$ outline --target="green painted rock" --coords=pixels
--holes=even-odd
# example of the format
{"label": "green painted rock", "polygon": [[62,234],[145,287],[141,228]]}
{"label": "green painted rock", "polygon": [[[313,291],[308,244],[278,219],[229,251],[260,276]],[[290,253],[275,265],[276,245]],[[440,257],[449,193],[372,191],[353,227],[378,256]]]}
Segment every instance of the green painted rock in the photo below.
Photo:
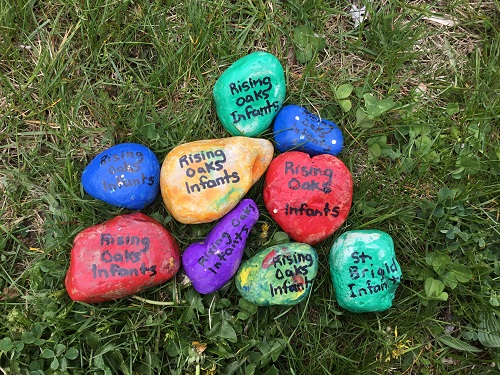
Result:
{"label": "green painted rock", "polygon": [[277,113],[280,109],[285,98],[286,88],[283,69],[279,61],[274,55],[264,52],[255,52],[238,60],[223,73],[217,81],[213,89],[213,95],[218,116],[225,129],[233,135],[241,135],[251,137],[256,136],[268,129]]}
{"label": "green painted rock", "polygon": [[378,230],[352,230],[344,233],[336,240],[331,249],[329,260],[330,269],[335,295],[340,306],[353,312],[379,312],[391,308],[395,292],[402,277],[401,268],[396,260],[393,241],[390,235]]}
{"label": "green painted rock", "polygon": [[309,295],[318,269],[318,257],[316,251],[310,245],[299,243],[289,243],[270,247],[260,252],[244,263],[240,268],[235,279],[237,288],[243,297],[254,304],[263,306],[272,305],[293,305],[299,303]]}

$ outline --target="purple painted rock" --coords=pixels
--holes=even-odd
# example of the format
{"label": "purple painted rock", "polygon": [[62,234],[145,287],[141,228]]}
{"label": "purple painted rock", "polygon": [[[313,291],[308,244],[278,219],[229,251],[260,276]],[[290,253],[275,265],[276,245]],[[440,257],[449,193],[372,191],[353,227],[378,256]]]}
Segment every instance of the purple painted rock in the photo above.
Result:
{"label": "purple painted rock", "polygon": [[234,276],[238,269],[249,233],[259,218],[259,211],[253,200],[244,198],[235,208],[222,218],[218,224],[211,230],[204,242],[190,245],[184,252],[182,256],[182,262],[184,270],[192,282],[194,288],[201,294],[209,294],[218,290]]}
{"label": "purple painted rock", "polygon": [[70,265],[65,280],[66,289],[72,300],[90,303],[97,303],[116,299],[130,295],[165,282],[174,276],[180,267],[181,262],[179,249],[175,238],[159,223],[144,214],[138,212],[131,214],[118,216],[102,224],[85,229],[76,236],[71,253]]}

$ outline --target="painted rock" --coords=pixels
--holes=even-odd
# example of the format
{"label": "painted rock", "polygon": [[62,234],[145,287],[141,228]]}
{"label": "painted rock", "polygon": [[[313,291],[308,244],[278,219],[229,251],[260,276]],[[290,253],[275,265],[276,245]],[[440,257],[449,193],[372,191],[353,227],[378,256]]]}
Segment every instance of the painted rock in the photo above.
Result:
{"label": "painted rock", "polygon": [[289,243],[270,247],[252,257],[241,266],[236,276],[235,281],[237,288],[243,297],[254,304],[263,306],[272,305],[294,305],[305,299],[309,294],[318,269],[318,257],[316,252],[310,245],[299,243]]}
{"label": "painted rock", "polygon": [[74,300],[90,303],[97,303],[116,299],[130,295],[165,282],[174,276],[180,267],[181,261],[179,248],[174,237],[159,223],[144,214],[138,212],[131,214],[118,216],[102,224],[85,229],[76,236],[71,253],[70,265],[66,276],[65,283],[69,296]]}
{"label": "painted rock", "polygon": [[184,270],[192,282],[194,288],[201,294],[209,294],[218,290],[234,276],[240,264],[248,234],[259,218],[259,211],[253,200],[244,198],[235,208],[222,218],[210,232],[204,242],[190,245],[182,255],[182,262]]}
{"label": "painted rock", "polygon": [[82,185],[86,192],[93,197],[112,205],[134,210],[143,209],[154,201],[159,191],[159,180],[160,166],[155,154],[148,148],[139,144],[125,143],[111,147],[97,155],[89,164],[82,173]]}
{"label": "painted rock", "polygon": [[272,160],[274,149],[270,141],[262,139],[255,139],[243,137],[234,137],[216,140],[203,140],[181,145],[173,149],[166,157],[162,165],[160,180],[161,191],[166,207],[175,219],[186,224],[206,223],[219,219],[235,207],[252,186],[264,173]]}
{"label": "painted rock", "polygon": [[264,52],[255,52],[238,60],[227,69],[219,78],[213,88],[213,93],[217,114],[224,128],[233,135],[242,135],[250,137],[256,136],[268,129],[277,113],[280,109],[285,98],[286,88],[283,69],[278,59],[271,54]]}
{"label": "painted rock", "polygon": [[353,186],[351,174],[347,167],[337,157],[327,154],[319,155],[311,158],[308,154],[296,151],[290,151],[280,155],[273,160],[266,175],[264,190],[264,202],[271,216],[290,237],[299,242],[310,244],[316,244],[329,236],[344,223],[348,215],[352,202]]}
{"label": "painted rock", "polygon": [[311,155],[326,154],[337,155],[341,152],[343,145],[343,139],[342,132],[336,124],[330,121],[319,118],[308,111],[304,108],[296,105],[287,105],[280,110],[274,120],[274,136],[276,147],[280,152],[284,152],[292,150],[305,152]]}
{"label": "painted rock", "polygon": [[395,292],[402,277],[401,268],[396,260],[393,241],[390,235],[378,230],[352,230],[344,233],[336,240],[331,249],[329,260],[330,269],[335,295],[340,306],[353,312],[379,312],[391,308]]}

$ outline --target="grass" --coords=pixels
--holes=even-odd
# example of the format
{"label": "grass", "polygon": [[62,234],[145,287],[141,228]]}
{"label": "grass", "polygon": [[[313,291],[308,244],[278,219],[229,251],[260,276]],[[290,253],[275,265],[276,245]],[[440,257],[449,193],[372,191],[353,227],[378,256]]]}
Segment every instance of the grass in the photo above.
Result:
{"label": "grass", "polygon": [[[0,310],[0,372],[8,374],[371,374],[492,374],[500,372],[500,275],[499,271],[500,121],[500,4],[496,1],[389,1],[366,3],[370,18],[360,28],[353,30],[346,1],[192,1],[184,2],[87,0],[43,1],[0,1]],[[345,147],[340,157],[352,172],[355,184],[352,212],[344,226],[317,247],[322,265],[310,299],[294,307],[256,307],[243,300],[232,283],[213,295],[201,296],[185,283],[181,273],[171,281],[133,297],[96,305],[71,302],[63,285],[73,239],[79,231],[125,212],[86,196],[80,184],[81,171],[98,152],[121,142],[139,142],[151,148],[161,161],[172,148],[185,142],[229,136],[218,122],[210,92],[221,73],[235,60],[259,49],[275,54],[283,64],[287,82],[287,103],[299,104],[338,123],[344,131]],[[348,229],[383,229],[392,235],[404,276],[392,308],[384,313],[355,314],[341,309],[334,298],[326,259],[334,238]],[[159,197],[145,212],[161,222],[175,235],[182,249],[206,236],[213,224],[184,225],[172,219]],[[280,230],[263,207],[261,180],[248,193],[259,205],[261,217],[248,241],[245,257],[251,256]],[[305,24],[326,39],[326,46],[305,63],[296,61],[292,39],[294,29]],[[352,84],[352,109],[344,113],[334,93],[341,84]],[[370,93],[383,111],[373,112],[367,105]],[[452,27],[427,19],[432,16],[456,22]],[[359,114],[371,115],[370,121],[361,121]]]}

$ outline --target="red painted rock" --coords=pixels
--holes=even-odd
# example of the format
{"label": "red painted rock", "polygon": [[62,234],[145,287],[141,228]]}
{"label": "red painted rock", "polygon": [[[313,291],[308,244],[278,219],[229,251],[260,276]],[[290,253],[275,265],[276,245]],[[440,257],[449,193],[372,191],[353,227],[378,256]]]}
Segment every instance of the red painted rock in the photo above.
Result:
{"label": "red painted rock", "polygon": [[347,217],[352,203],[353,185],[351,173],[341,160],[332,155],[326,154],[318,155],[311,158],[307,153],[293,151],[281,154],[272,161],[265,178],[264,195],[264,201],[267,208],[273,218],[290,237],[299,242],[310,244],[317,244],[332,234],[343,224]]}
{"label": "red painted rock", "polygon": [[142,213],[134,213],[127,215],[120,215],[102,224],[85,229],[76,236],[71,253],[70,265],[66,276],[65,283],[69,296],[74,300],[90,303],[97,303],[116,299],[130,295],[165,282],[174,276],[179,269],[181,262],[179,248],[174,237],[159,223]]}

